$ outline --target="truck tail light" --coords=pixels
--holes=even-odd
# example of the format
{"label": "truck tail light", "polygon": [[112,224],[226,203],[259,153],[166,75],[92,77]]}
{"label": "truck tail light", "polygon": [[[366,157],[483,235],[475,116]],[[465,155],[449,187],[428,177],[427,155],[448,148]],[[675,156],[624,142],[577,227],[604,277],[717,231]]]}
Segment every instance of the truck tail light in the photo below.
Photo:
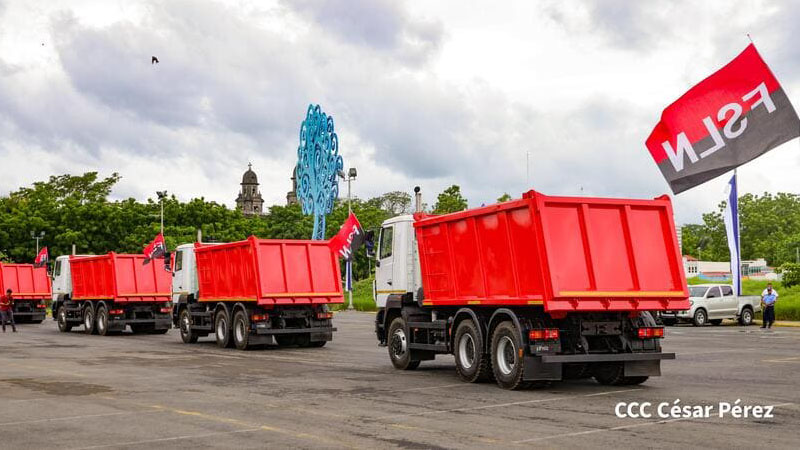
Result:
{"label": "truck tail light", "polygon": [[664,327],[643,327],[637,329],[638,337],[641,339],[664,338]]}
{"label": "truck tail light", "polygon": [[36,304],[36,308],[40,309],[44,309],[46,308],[46,304],[43,302]]}
{"label": "truck tail light", "polygon": [[253,314],[250,319],[254,322],[260,322],[265,321],[269,319],[269,316],[266,314]]}
{"label": "truck tail light", "polygon": [[109,314],[112,315],[120,315],[124,314],[124,310],[122,309],[111,309],[113,310],[109,310]]}
{"label": "truck tail light", "polygon": [[333,313],[331,312],[318,312],[316,315],[317,319],[319,320],[332,319],[333,315]]}
{"label": "truck tail light", "polygon": [[170,307],[161,307],[160,310],[161,313],[170,313],[172,312],[172,308]]}
{"label": "truck tail light", "polygon": [[559,330],[555,328],[551,328],[549,329],[535,329],[529,331],[529,340],[559,340]]}

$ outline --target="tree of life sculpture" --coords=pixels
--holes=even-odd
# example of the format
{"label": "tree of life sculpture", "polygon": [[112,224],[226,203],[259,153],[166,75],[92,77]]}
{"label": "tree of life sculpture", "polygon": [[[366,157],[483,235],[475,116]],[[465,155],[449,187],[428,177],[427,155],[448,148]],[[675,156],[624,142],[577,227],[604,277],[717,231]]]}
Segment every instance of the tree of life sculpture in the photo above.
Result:
{"label": "tree of life sculpture", "polygon": [[307,215],[314,214],[314,224],[312,239],[321,240],[325,239],[325,217],[332,211],[335,201],[338,196],[338,174],[343,170],[343,159],[338,153],[338,137],[334,129],[334,121],[332,117],[325,114],[318,105],[309,105],[306,117],[300,127],[300,141],[298,149],[297,176],[297,195],[302,207],[303,213]]}

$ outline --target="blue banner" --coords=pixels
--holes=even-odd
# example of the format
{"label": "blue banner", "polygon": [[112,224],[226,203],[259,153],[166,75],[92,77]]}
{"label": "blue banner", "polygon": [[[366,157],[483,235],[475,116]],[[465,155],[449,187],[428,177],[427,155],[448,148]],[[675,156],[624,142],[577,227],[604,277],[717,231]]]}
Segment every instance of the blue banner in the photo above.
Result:
{"label": "blue banner", "polygon": [[731,269],[731,278],[735,294],[741,296],[741,278],[740,273],[741,263],[739,239],[739,224],[737,183],[735,172],[726,189],[728,197],[726,207],[723,213],[723,217],[726,230],[728,245],[730,253]]}

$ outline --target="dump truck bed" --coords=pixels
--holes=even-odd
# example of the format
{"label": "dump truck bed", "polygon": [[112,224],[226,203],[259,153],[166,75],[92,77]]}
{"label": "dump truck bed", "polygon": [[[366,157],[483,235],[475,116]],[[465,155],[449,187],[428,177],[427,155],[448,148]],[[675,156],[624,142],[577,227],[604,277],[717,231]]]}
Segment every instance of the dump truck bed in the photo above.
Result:
{"label": "dump truck bed", "polygon": [[141,302],[171,302],[171,274],[164,269],[163,265],[154,260],[147,264],[143,264],[146,257],[140,254],[118,254],[111,252],[105,255],[81,257],[70,256],[70,266],[73,290],[71,300],[112,300],[118,303]]}
{"label": "dump truck bed", "polygon": [[244,241],[215,245],[196,244],[195,253],[200,301],[236,301],[255,302],[260,305],[277,305],[343,303],[343,296],[338,258],[329,248],[326,241],[298,240],[270,240],[251,237]]}
{"label": "dump truck bed", "polygon": [[12,289],[13,293],[12,296],[17,299],[44,299],[49,300],[52,294],[50,278],[45,267],[35,267],[31,264],[18,264],[0,263],[0,294],[4,295],[7,289]]}
{"label": "dump truck bed", "polygon": [[414,215],[424,291],[423,305],[542,305],[546,311],[559,315],[572,311],[628,311],[685,309],[689,307],[688,292],[676,236],[670,199],[664,196],[651,200],[611,199],[580,197],[551,197],[530,190],[522,199],[441,216]]}

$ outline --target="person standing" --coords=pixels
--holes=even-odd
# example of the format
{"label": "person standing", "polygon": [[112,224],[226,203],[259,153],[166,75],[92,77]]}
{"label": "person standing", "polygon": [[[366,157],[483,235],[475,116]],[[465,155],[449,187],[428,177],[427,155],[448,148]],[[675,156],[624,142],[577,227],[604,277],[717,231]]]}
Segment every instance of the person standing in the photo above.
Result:
{"label": "person standing", "polygon": [[0,321],[2,321],[2,328],[3,332],[6,332],[6,322],[10,321],[12,327],[12,331],[15,332],[17,331],[14,319],[13,310],[13,304],[12,289],[7,289],[6,294],[1,296],[0,297]]}
{"label": "person standing", "polygon": [[763,313],[763,319],[761,328],[771,328],[775,320],[775,316],[774,307],[778,296],[777,291],[774,290],[770,282],[762,293],[762,298],[761,298]]}

